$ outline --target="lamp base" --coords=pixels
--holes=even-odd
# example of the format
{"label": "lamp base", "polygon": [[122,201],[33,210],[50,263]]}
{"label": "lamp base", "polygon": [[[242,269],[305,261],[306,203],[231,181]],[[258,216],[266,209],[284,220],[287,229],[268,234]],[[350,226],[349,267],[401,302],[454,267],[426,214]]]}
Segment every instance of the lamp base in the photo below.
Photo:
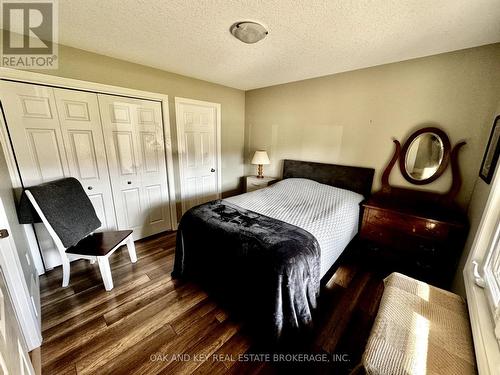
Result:
{"label": "lamp base", "polygon": [[264,178],[263,173],[263,166],[264,165],[260,164],[258,166],[258,173],[257,178]]}

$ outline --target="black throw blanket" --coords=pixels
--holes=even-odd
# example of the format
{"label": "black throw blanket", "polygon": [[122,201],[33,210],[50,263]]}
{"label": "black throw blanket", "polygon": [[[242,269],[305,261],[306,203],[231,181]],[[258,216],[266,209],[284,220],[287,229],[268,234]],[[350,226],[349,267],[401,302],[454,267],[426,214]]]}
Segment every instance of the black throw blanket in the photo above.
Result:
{"label": "black throw blanket", "polygon": [[299,227],[250,211],[221,200],[217,200],[193,208],[186,212],[180,222],[178,233],[173,277],[195,279],[224,293],[224,297],[237,300],[238,306],[244,309],[247,315],[258,320],[259,326],[267,330],[266,334],[278,339],[299,333],[312,325],[312,313],[316,306],[320,285],[320,247],[314,236]]}
{"label": "black throw blanket", "polygon": [[[47,220],[51,225],[65,247],[70,247],[76,244],[82,239],[100,227],[101,223],[95,212],[91,202],[80,183],[76,178],[65,178],[62,179],[27,188],[31,193],[40,207]],[[25,191],[23,191],[18,208],[18,218],[20,224],[25,224],[42,222],[26,195]]]}

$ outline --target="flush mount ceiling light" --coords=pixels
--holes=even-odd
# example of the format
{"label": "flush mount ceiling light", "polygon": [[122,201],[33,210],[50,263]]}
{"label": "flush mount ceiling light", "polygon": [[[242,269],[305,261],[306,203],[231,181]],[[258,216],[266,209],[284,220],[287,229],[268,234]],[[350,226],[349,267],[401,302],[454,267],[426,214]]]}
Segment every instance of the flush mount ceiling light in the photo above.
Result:
{"label": "flush mount ceiling light", "polygon": [[252,44],[257,42],[265,38],[268,32],[264,26],[258,23],[250,21],[243,21],[235,23],[231,26],[230,31],[232,35],[241,41],[248,44]]}

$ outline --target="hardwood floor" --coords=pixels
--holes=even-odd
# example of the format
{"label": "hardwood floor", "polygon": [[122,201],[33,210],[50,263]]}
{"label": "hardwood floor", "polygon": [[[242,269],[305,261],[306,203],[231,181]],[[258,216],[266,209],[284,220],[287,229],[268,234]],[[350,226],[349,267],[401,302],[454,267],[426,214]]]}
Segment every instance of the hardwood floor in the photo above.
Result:
{"label": "hardwood floor", "polygon": [[83,260],[72,263],[69,288],[61,288],[61,269],[54,269],[41,277],[43,345],[41,349],[43,374],[157,374],[274,374],[298,369],[300,372],[346,374],[358,363],[375,316],[382,291],[382,273],[368,269],[352,256],[348,256],[322,290],[315,333],[307,345],[307,353],[324,354],[328,362],[270,362],[262,356],[259,343],[255,341],[245,324],[234,319],[229,312],[223,309],[197,285],[172,280],[170,276],[174,258],[175,233],[166,233],[136,243],[138,262],[132,265],[125,249],[118,250],[110,260],[115,288],[110,292],[105,292],[97,267]]}

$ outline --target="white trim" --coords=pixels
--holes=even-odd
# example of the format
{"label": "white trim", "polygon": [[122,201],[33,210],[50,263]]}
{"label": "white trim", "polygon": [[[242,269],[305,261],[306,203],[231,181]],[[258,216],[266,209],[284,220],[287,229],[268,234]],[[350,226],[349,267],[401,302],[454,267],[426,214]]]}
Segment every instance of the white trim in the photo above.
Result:
{"label": "white trim", "polygon": [[[172,229],[177,229],[176,199],[175,184],[174,167],[172,151],[172,142],[169,115],[168,95],[92,82],[62,77],[0,67],[0,80],[8,80],[20,82],[52,86],[60,88],[73,89],[92,92],[157,101],[161,102],[164,132],[165,152],[167,171],[167,179],[170,211],[171,225]],[[13,151],[8,140],[6,129],[6,124],[4,124],[2,118],[2,128],[0,131],[0,139],[3,147],[5,144],[4,150],[14,188],[21,188],[21,180],[17,170]],[[38,255],[38,246],[34,252],[32,247],[32,253],[36,252]],[[37,261],[41,263],[39,255]],[[29,247],[33,246],[32,242]]]}
{"label": "white trim", "polygon": [[62,77],[31,72],[23,70],[18,70],[2,67],[0,67],[0,79],[4,79],[35,84],[55,86],[60,88],[75,89],[83,91],[96,92],[105,94],[118,95],[142,99],[159,101],[168,100],[168,95],[110,85]]}
{"label": "white trim", "polygon": [[170,126],[170,120],[168,98],[167,96],[167,100],[162,100],[161,105],[163,121],[165,150],[166,157],[167,173],[167,180],[169,196],[171,226],[173,230],[177,230],[178,225],[177,220],[177,213],[176,202],[174,165],[172,153],[172,140]]}
{"label": "white trim", "polygon": [[176,121],[178,152],[178,158],[180,182],[180,196],[182,209],[182,213],[186,212],[186,207],[184,198],[185,194],[184,179],[184,168],[182,159],[182,155],[184,152],[184,144],[182,134],[184,134],[184,128],[182,119],[179,118],[180,110],[180,105],[185,104],[189,104],[202,106],[212,108],[214,109],[216,116],[216,136],[215,143],[216,141],[217,163],[217,198],[221,198],[222,184],[222,165],[221,142],[221,104],[212,102],[203,101],[180,97],[175,97]]}
{"label": "white trim", "polygon": [[497,168],[492,184],[491,191],[484,209],[483,215],[474,239],[463,273],[468,305],[471,326],[473,335],[476,358],[478,369],[480,374],[500,374],[500,351],[498,343],[493,330],[495,330],[490,308],[485,290],[476,284],[474,272],[474,262],[480,264],[479,271],[479,276],[484,276],[483,266],[486,253],[489,249],[489,245],[496,229],[498,214],[500,211],[500,175]]}

